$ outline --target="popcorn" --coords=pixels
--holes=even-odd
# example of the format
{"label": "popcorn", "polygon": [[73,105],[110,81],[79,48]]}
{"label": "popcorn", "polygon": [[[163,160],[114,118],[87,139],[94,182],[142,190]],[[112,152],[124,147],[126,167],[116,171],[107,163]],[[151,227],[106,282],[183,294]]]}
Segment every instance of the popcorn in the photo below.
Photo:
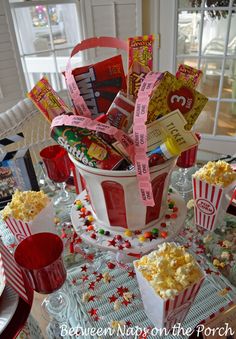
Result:
{"label": "popcorn", "polygon": [[193,176],[194,177],[205,181],[209,183],[209,184],[218,185],[225,187],[229,185],[235,180],[236,180],[236,171],[235,173],[230,165],[224,161],[220,160],[216,162],[209,162],[196,172]]}
{"label": "popcorn", "polygon": [[91,296],[91,294],[87,292],[82,295],[82,300],[84,303],[88,302]]}
{"label": "popcorn", "polygon": [[42,191],[37,192],[33,191],[28,191],[22,192],[17,189],[12,197],[11,202],[7,204],[7,205],[2,212],[3,218],[5,221],[8,217],[12,217],[16,219],[25,221],[27,222],[33,220],[36,215],[49,203],[49,199],[47,195]]}
{"label": "popcorn", "polygon": [[160,245],[158,249],[148,255],[144,256],[139,260],[134,263],[136,267],[148,281],[160,297],[164,299],[170,299],[177,295],[182,291],[193,283],[199,280],[202,276],[202,274],[192,255],[186,252],[184,247],[178,246],[173,243],[165,243]]}
{"label": "popcorn", "polygon": [[116,311],[120,310],[122,303],[121,305],[121,301],[117,300],[114,302],[114,311]]}
{"label": "popcorn", "polygon": [[194,199],[190,199],[187,203],[187,209],[190,209],[194,207]]}
{"label": "popcorn", "polygon": [[109,273],[110,272],[105,272],[103,275],[103,279],[105,283],[110,283],[112,278]]}
{"label": "popcorn", "polygon": [[132,300],[133,296],[131,292],[125,292],[123,295],[124,300],[128,301],[128,302]]}
{"label": "popcorn", "polygon": [[227,260],[231,259],[230,258],[230,253],[226,251],[223,251],[221,254],[221,258]]}
{"label": "popcorn", "polygon": [[110,325],[112,329],[117,329],[122,328],[120,329],[124,328],[125,324],[125,323],[124,321],[120,321],[112,320],[110,323]]}

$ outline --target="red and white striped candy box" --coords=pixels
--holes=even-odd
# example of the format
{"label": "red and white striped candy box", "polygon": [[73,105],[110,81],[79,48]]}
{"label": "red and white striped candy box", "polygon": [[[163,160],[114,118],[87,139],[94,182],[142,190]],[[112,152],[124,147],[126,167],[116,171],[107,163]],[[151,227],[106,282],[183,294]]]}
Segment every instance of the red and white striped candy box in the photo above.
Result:
{"label": "red and white striped candy box", "polygon": [[226,187],[210,184],[200,179],[194,177],[192,178],[193,184],[193,196],[195,204],[194,210],[195,220],[195,224],[206,229],[213,232],[217,225],[220,225],[223,220],[228,206],[230,202],[229,198],[233,193],[236,183],[234,182]]}
{"label": "red and white striped candy box", "polygon": [[152,167],[150,169],[151,180],[155,205],[154,207],[147,207],[143,205],[139,195],[137,177],[135,171],[115,171],[103,170],[86,166],[75,160],[71,155],[70,158],[73,162],[86,183],[86,188],[90,197],[91,204],[98,220],[104,228],[114,229],[114,226],[117,231],[124,231],[124,229],[137,230],[141,230],[153,224],[164,215],[167,207],[167,199],[170,177],[176,161],[175,158],[167,161],[163,164]]}
{"label": "red and white striped candy box", "polygon": [[57,234],[57,233],[54,221],[54,216],[53,201],[49,202],[47,206],[37,214],[33,220],[28,222],[21,220],[16,219],[12,217],[8,217],[5,221],[8,227],[15,237],[18,242],[20,242],[27,237],[34,234],[38,233],[47,232]]}
{"label": "red and white striped candy box", "polygon": [[137,279],[146,315],[152,322],[156,328],[164,328],[169,331],[176,323],[182,323],[186,316],[190,308],[193,303],[196,296],[204,280],[204,274],[202,271],[202,278],[185,289],[177,295],[172,299],[162,299],[156,292],[149,282],[145,278],[136,266],[134,264]]}

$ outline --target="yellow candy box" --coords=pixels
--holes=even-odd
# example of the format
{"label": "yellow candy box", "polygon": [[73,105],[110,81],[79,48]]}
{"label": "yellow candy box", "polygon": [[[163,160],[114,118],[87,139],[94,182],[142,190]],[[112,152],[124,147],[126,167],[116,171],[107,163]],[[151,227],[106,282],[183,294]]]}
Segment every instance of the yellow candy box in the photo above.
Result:
{"label": "yellow candy box", "polygon": [[204,95],[192,88],[188,86],[188,84],[181,80],[178,80],[175,76],[168,72],[164,72],[160,78],[157,82],[155,87],[152,93],[148,109],[148,113],[147,124],[177,109],[182,113],[187,122],[185,129],[190,130],[197,119],[202,110],[206,104],[208,100]]}

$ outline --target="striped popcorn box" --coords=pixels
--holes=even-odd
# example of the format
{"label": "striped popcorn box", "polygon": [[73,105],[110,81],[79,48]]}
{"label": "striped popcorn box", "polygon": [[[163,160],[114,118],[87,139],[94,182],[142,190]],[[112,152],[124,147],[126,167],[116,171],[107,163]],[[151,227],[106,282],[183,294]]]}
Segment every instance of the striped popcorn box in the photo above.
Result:
{"label": "striped popcorn box", "polygon": [[232,183],[226,187],[210,184],[200,179],[194,177],[192,178],[193,186],[193,196],[195,204],[194,208],[195,224],[206,229],[213,232],[217,225],[221,225],[225,215],[228,206],[230,202],[229,196],[231,197],[233,193],[236,182]]}
{"label": "striped popcorn box", "polygon": [[28,303],[32,302],[32,299],[30,302],[29,298],[26,283],[26,281],[23,275],[21,270],[17,265],[13,256],[3,244],[0,240],[0,271],[1,277],[4,281],[4,282],[12,287],[21,298],[22,298]]}
{"label": "striped popcorn box", "polygon": [[26,222],[22,220],[18,220],[12,217],[8,217],[5,221],[8,227],[11,231],[17,240],[19,242],[20,242],[27,237],[33,234],[39,233],[46,232],[57,234],[57,233],[54,221],[54,213],[53,202],[51,201],[45,208],[38,213],[32,221]]}
{"label": "striped popcorn box", "polygon": [[181,324],[185,318],[204,280],[204,274],[202,271],[202,278],[191,285],[185,289],[177,295],[172,299],[163,299],[158,295],[154,289],[138,269],[134,266],[135,267],[136,275],[145,311],[146,315],[152,322],[156,328],[165,328],[167,331],[172,329],[175,324],[179,323]]}

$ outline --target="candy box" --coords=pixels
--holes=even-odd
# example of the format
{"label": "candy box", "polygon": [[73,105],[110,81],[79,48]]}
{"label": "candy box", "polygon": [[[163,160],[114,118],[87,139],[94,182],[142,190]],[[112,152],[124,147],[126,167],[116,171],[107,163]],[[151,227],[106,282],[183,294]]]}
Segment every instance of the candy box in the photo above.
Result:
{"label": "candy box", "polygon": [[8,217],[5,221],[8,227],[11,231],[17,240],[19,242],[20,242],[27,237],[33,234],[39,233],[46,232],[57,234],[57,233],[54,221],[54,215],[55,215],[52,201],[49,201],[47,205],[36,215],[32,221],[25,222],[27,221],[17,219],[13,217]]}
{"label": "candy box", "polygon": [[171,299],[164,299],[160,297],[154,289],[149,282],[142,274],[139,269],[135,266],[136,261],[134,261],[134,266],[139,287],[146,315],[152,322],[156,328],[164,328],[169,331],[177,323],[182,323],[186,316],[204,280],[204,274],[202,271],[202,277],[197,281],[183,290],[181,292]]}
{"label": "candy box", "polygon": [[122,60],[121,56],[119,55],[109,59],[99,62],[93,65],[86,66],[74,69],[72,72],[81,95],[84,99],[88,107],[92,114],[92,119],[102,114],[106,113],[111,104],[119,91],[122,90],[126,91],[126,83]]}
{"label": "candy box", "polygon": [[168,72],[164,72],[160,77],[152,93],[148,108],[148,113],[147,124],[167,114],[168,113],[177,109],[182,113],[187,122],[185,129],[190,130],[204,107],[208,100],[205,96],[194,89],[190,87],[184,82],[182,80],[178,80],[175,76]]}
{"label": "candy box", "polygon": [[154,35],[143,35],[145,36],[140,36],[128,38],[128,43],[129,47],[128,52],[128,77],[127,75],[128,81],[128,94],[136,98],[142,81],[148,72],[152,71],[153,65],[153,51]]}
{"label": "candy box", "polygon": [[48,81],[44,76],[42,79],[38,81],[34,87],[28,94],[28,96],[39,110],[49,122],[51,122],[53,118],[61,114],[63,114],[71,111],[71,110],[62,99],[58,95],[55,91],[51,86]]}
{"label": "candy box", "polygon": [[113,126],[126,132],[128,132],[128,131],[132,124],[134,109],[135,105],[133,101],[128,98],[127,97],[124,92],[120,91],[117,95],[110,107],[107,113],[108,120],[111,126]]}
{"label": "candy box", "polygon": [[96,168],[111,170],[118,167],[124,159],[124,158],[109,145],[99,138],[94,131],[89,130],[84,128],[60,126],[61,127],[54,127],[51,135],[55,140],[58,144],[65,148],[74,158],[85,165]]}
{"label": "candy box", "polygon": [[17,188],[21,190],[33,190],[38,191],[39,189],[36,176],[30,155],[29,151],[26,147],[16,151],[2,153],[0,156],[0,209],[4,207],[11,199],[12,195]]}
{"label": "candy box", "polygon": [[214,231],[216,227],[221,225],[223,221],[225,214],[230,202],[229,196],[231,197],[234,191],[236,184],[236,180],[232,183],[225,187],[218,185],[209,184],[209,183],[203,180],[194,177],[192,178],[193,186],[193,196],[195,204],[194,205],[194,212],[195,224],[206,229],[210,231]]}

